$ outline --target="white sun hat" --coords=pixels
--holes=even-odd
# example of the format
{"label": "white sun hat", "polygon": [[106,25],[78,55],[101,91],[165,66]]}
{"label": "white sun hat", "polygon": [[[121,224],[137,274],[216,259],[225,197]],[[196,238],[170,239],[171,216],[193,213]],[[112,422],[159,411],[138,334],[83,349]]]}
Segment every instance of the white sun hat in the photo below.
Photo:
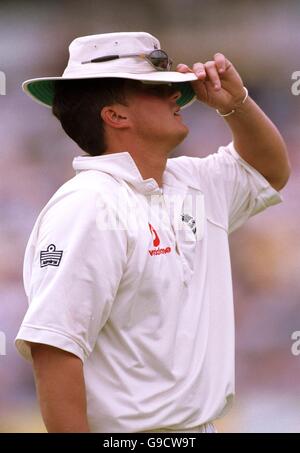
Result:
{"label": "white sun hat", "polygon": [[[193,102],[196,97],[190,82],[198,79],[194,73],[182,73],[170,70],[170,60],[165,52],[161,50],[160,43],[157,38],[148,33],[142,32],[121,32],[119,33],[109,33],[79,37],[73,40],[69,47],[69,62],[62,76],[37,78],[26,80],[22,85],[23,90],[36,101],[48,107],[52,107],[54,92],[54,82],[61,80],[104,78],[123,78],[137,80],[147,83],[173,83],[181,92],[181,97],[176,101],[180,107],[185,107]],[[153,62],[161,62],[159,55],[165,55],[169,63],[166,68],[153,66]]]}

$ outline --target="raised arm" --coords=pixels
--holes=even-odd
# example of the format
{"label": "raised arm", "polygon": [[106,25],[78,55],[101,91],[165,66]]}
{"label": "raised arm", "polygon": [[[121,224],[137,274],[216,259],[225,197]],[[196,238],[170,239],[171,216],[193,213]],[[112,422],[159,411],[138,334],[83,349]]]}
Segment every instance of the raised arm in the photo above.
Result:
{"label": "raised arm", "polygon": [[89,432],[86,409],[86,396],[82,362],[79,358],[72,354],[57,348],[43,344],[35,343],[31,343],[31,350],[34,368],[36,385],[42,415],[46,428],[49,433],[74,433]]}
{"label": "raised arm", "polygon": [[253,100],[247,95],[240,76],[230,61],[221,53],[214,54],[214,60],[203,63],[195,63],[192,69],[182,63],[176,68],[180,72],[194,72],[199,79],[192,84],[198,100],[218,110],[224,117],[232,132],[234,145],[239,155],[265,177],[276,190],[280,190],[287,182],[290,172],[290,167],[286,147],[281,135],[276,127]]}

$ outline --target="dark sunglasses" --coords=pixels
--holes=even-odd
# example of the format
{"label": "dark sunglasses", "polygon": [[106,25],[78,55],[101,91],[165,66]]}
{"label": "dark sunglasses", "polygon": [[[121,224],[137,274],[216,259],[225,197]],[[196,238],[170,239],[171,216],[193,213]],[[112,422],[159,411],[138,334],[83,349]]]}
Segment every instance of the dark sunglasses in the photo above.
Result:
{"label": "dark sunglasses", "polygon": [[148,54],[136,54],[114,55],[109,55],[92,59],[92,60],[82,62],[82,64],[103,62],[110,61],[115,59],[133,57],[137,57],[145,59],[158,71],[167,71],[171,70],[172,65],[173,61],[169,57],[165,51],[161,50],[155,50]]}

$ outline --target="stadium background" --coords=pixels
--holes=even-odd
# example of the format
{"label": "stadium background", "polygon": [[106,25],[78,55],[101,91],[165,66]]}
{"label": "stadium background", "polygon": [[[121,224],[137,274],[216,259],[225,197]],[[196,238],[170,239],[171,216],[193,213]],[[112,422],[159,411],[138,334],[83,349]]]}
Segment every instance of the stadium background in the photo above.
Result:
{"label": "stadium background", "polygon": [[[288,187],[282,191],[285,202],[252,219],[231,237],[236,323],[236,400],[230,413],[217,423],[219,430],[229,432],[300,432],[300,357],[291,354],[291,333],[300,329],[300,218],[299,200],[300,178],[300,98],[291,94],[291,74],[300,68],[299,50],[300,36],[300,4],[296,1],[205,1],[201,0],[75,1],[29,2],[1,2],[0,27],[0,70],[6,74],[6,96],[0,96],[0,211],[0,330],[6,334],[6,355],[0,355],[0,432],[39,432],[44,430],[36,401],[31,368],[15,351],[13,341],[27,306],[22,284],[22,261],[26,242],[38,213],[56,189],[73,174],[71,166],[72,158],[81,152],[64,134],[49,110],[33,102],[22,93],[20,86],[23,80],[33,77],[61,74],[68,59],[68,45],[76,36],[115,31],[148,31],[160,39],[162,46],[176,62],[189,63],[209,60],[216,51],[223,52],[238,68],[251,95],[279,127],[288,145],[293,171]],[[190,137],[173,153],[203,156],[216,150],[219,145],[229,142],[230,134],[223,120],[211,109],[196,103],[182,114],[190,127]]]}

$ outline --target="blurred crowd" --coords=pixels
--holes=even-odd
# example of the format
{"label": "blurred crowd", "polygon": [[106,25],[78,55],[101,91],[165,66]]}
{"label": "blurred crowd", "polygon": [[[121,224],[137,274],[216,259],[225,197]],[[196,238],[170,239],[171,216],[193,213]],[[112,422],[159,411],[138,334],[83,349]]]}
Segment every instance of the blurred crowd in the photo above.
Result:
{"label": "blurred crowd", "polygon": [[[32,77],[58,75],[63,71],[68,57],[67,45],[75,36],[114,31],[147,31],[159,37],[163,46],[177,63],[207,60],[217,51],[224,52],[239,70],[251,95],[278,126],[287,143],[293,169],[289,184],[282,192],[284,202],[252,219],[230,237],[231,246],[236,318],[236,402],[232,411],[217,425],[221,431],[300,431],[300,417],[298,408],[300,403],[300,358],[291,354],[291,333],[300,329],[300,212],[299,205],[300,183],[300,98],[291,94],[291,73],[300,69],[299,50],[300,34],[299,30],[300,6],[295,2],[256,2],[175,0],[132,2],[132,9],[120,1],[100,2],[85,2],[85,8],[77,1],[40,3],[15,1],[1,5],[0,26],[1,55],[0,68],[7,76],[6,96],[0,96],[0,304],[0,331],[6,335],[6,355],[0,355],[0,432],[44,431],[37,407],[31,366],[18,356],[13,341],[27,307],[22,281],[22,262],[26,243],[38,213],[59,186],[73,176],[72,158],[83,153],[63,132],[50,110],[31,101],[20,89],[21,81]],[[174,155],[205,156],[230,141],[230,134],[223,120],[214,111],[197,102],[182,114],[190,129],[190,136],[175,150]]]}

